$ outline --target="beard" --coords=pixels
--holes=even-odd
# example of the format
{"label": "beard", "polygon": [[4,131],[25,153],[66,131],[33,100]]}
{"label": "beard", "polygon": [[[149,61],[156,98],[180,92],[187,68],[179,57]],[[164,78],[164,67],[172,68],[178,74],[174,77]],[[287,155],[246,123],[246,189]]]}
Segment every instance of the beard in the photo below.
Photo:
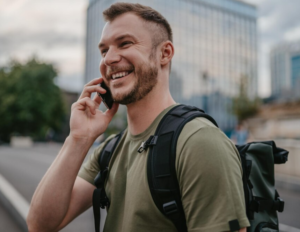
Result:
{"label": "beard", "polygon": [[145,63],[134,69],[135,77],[136,75],[135,83],[133,87],[129,92],[121,94],[122,93],[114,94],[113,97],[114,101],[117,103],[125,105],[133,103],[138,101],[145,97],[154,87],[157,83],[157,79],[158,69],[149,59],[150,63],[146,64]]}

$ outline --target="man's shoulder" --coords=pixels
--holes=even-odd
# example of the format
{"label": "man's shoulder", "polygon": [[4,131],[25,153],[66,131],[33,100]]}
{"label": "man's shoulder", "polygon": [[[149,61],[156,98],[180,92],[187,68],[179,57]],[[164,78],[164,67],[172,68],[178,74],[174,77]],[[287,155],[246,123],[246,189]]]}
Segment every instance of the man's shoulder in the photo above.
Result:
{"label": "man's shoulder", "polygon": [[203,172],[216,172],[217,169],[220,162],[227,167],[235,165],[235,167],[241,171],[240,160],[237,150],[231,140],[217,127],[207,119],[203,118],[196,118],[185,125],[177,141],[176,154],[176,168],[180,177],[183,172],[194,167],[193,171],[200,170]]}
{"label": "man's shoulder", "polygon": [[177,153],[180,157],[181,153],[190,153],[197,153],[198,155],[210,153],[214,153],[214,156],[218,156],[227,153],[236,153],[233,143],[231,141],[222,131],[206,118],[198,117],[187,123],[183,128],[179,136],[177,144]]}
{"label": "man's shoulder", "polygon": [[99,163],[98,163],[101,152],[108,142],[116,136],[115,134],[108,136],[100,145],[95,148],[91,154],[87,156],[86,161],[82,166],[78,174],[78,176],[82,178],[92,184],[94,184],[94,179],[100,170]]}
{"label": "man's shoulder", "polygon": [[117,134],[113,134],[109,136],[94,149],[92,154],[91,155],[90,162],[93,162],[98,163],[99,157],[103,149],[111,139],[113,139],[116,135]]}
{"label": "man's shoulder", "polygon": [[208,128],[206,127],[213,128],[217,128],[209,119],[202,117],[197,117],[195,118],[189,122],[188,121],[187,125],[189,124],[196,127],[197,128]]}
{"label": "man's shoulder", "polygon": [[186,140],[190,138],[192,136],[198,136],[199,138],[199,133],[202,134],[208,131],[213,134],[215,134],[223,137],[223,132],[217,127],[209,120],[203,117],[198,117],[196,118],[195,118],[186,124],[181,131],[179,139],[182,140]]}

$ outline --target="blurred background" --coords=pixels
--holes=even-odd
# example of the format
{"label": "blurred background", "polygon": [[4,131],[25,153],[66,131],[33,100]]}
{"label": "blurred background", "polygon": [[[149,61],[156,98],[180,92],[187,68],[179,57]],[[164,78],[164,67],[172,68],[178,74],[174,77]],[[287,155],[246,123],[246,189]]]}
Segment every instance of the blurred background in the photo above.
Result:
{"label": "blurred background", "polygon": [[[291,0],[142,0],[125,2],[136,2],[150,6],[164,15],[172,26],[175,50],[170,77],[170,89],[175,101],[200,107],[214,117],[225,134],[236,143],[260,140],[274,140],[277,145],[290,151],[289,160],[285,165],[276,166],[276,185],[286,202],[285,212],[279,215],[282,231],[300,231],[300,168],[300,81],[300,0]],[[102,16],[102,11],[109,7],[116,0],[0,0],[0,216],[0,231],[26,231],[24,217],[35,188],[57,154],[69,132],[70,107],[78,98],[84,84],[99,76],[100,53],[98,47],[104,22]],[[110,134],[118,132],[126,127],[126,107],[121,107],[105,134],[97,139],[90,152]],[[61,231],[93,231],[93,212],[89,210]],[[12,199],[17,205],[7,198],[12,192],[18,195]]]}

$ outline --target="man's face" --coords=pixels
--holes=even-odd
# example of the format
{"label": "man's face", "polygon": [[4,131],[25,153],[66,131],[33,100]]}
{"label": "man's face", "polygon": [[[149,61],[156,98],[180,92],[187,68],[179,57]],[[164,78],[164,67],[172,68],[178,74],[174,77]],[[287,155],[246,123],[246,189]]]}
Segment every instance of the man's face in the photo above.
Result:
{"label": "man's face", "polygon": [[157,77],[158,69],[156,59],[156,52],[152,47],[151,35],[150,31],[146,29],[147,24],[139,17],[131,13],[127,13],[122,15],[121,15],[111,22],[107,23],[104,28],[102,33],[102,37],[99,44],[99,47],[102,57],[100,64],[100,71],[107,85],[110,89],[113,97],[116,102],[123,104],[129,104],[137,101],[141,99],[149,93],[157,83]]}

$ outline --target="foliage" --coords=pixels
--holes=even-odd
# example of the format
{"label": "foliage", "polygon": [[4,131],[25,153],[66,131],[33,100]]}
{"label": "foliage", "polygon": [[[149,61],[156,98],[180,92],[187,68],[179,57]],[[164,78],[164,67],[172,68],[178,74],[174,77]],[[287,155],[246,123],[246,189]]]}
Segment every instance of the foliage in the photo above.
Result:
{"label": "foliage", "polygon": [[241,122],[246,119],[250,117],[251,117],[257,113],[261,103],[260,99],[257,97],[253,99],[249,99],[247,92],[247,84],[248,84],[246,75],[241,77],[239,95],[233,98],[232,106],[232,110],[233,114],[237,117],[239,122]]}
{"label": "foliage", "polygon": [[6,67],[0,69],[0,140],[8,142],[12,134],[27,136],[32,136],[34,139],[44,137],[46,132],[50,127],[51,128],[58,132],[64,117],[64,108],[63,101],[60,90],[54,83],[54,79],[57,75],[57,73],[53,66],[50,64],[39,62],[33,58],[25,64],[21,64],[15,61],[13,61]]}

